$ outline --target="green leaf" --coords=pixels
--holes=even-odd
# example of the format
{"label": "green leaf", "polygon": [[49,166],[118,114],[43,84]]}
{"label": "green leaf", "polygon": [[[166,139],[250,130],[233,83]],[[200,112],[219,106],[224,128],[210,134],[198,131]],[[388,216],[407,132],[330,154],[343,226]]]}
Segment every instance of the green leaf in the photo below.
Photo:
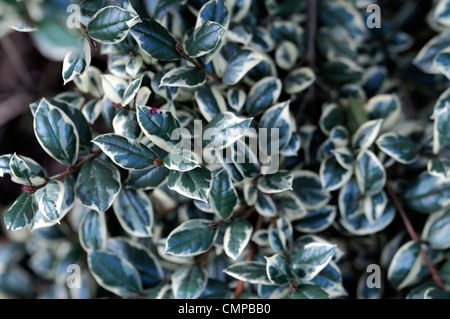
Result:
{"label": "green leaf", "polygon": [[81,13],[80,20],[81,24],[87,25],[94,15],[101,9],[107,6],[116,6],[121,8],[130,12],[135,12],[134,8],[131,5],[129,0],[83,0],[80,4]]}
{"label": "green leaf", "polygon": [[429,161],[428,162],[427,169],[429,174],[434,176],[441,177],[448,180],[450,179],[450,159],[443,158],[439,158],[437,159],[433,159]]}
{"label": "green leaf", "polygon": [[385,153],[391,157],[395,160],[403,164],[409,164],[414,162],[418,157],[419,151],[415,143],[411,139],[402,136],[395,133],[387,133],[382,135],[377,139],[376,143],[379,148]]}
{"label": "green leaf", "polygon": [[333,61],[329,61],[325,62],[321,70],[323,80],[332,85],[338,86],[343,85],[349,83],[357,83],[362,79],[363,75],[363,71],[361,67],[351,60],[340,58]]}
{"label": "green leaf", "polygon": [[195,91],[194,96],[196,102],[200,111],[205,119],[209,122],[216,116],[221,113],[225,113],[227,110],[227,106],[224,98],[218,89],[214,87],[205,86],[200,88]]}
{"label": "green leaf", "polygon": [[367,116],[369,120],[383,119],[383,122],[381,130],[385,131],[391,128],[396,124],[400,117],[401,113],[401,103],[397,95],[393,94],[380,94],[382,95],[377,95],[371,98],[364,106]]}
{"label": "green leaf", "polygon": [[223,270],[226,274],[232,277],[242,281],[254,284],[272,285],[272,283],[267,276],[266,264],[262,262],[250,261],[242,262],[235,263]]}
{"label": "green leaf", "polygon": [[387,277],[391,284],[400,289],[413,285],[421,279],[426,273],[428,269],[420,253],[421,242],[409,241],[402,246],[395,254],[389,266]]}
{"label": "green leaf", "polygon": [[175,299],[197,299],[202,293],[205,289],[208,281],[208,275],[206,271],[201,267],[197,265],[192,265],[188,266],[184,266],[178,269],[172,274],[171,278],[172,284],[171,284]]}
{"label": "green leaf", "polygon": [[207,251],[211,248],[215,241],[218,234],[218,228],[213,228],[209,226],[211,222],[209,220],[201,219],[194,219],[185,222],[174,229],[169,235],[166,242],[165,253],[178,256],[195,256]]}
{"label": "green leaf", "polygon": [[253,226],[247,221],[241,218],[236,218],[228,225],[225,231],[224,238],[224,250],[227,256],[234,260],[236,260],[242,253],[248,244],[251,238],[253,230]]}
{"label": "green leaf", "polygon": [[127,81],[117,76],[109,74],[101,75],[102,82],[102,86],[105,94],[107,98],[116,104],[121,104],[126,89],[127,89],[128,85]]}
{"label": "green leaf", "polygon": [[331,155],[321,162],[320,173],[320,177],[322,185],[324,190],[329,191],[333,191],[338,189],[342,187],[351,178],[353,171],[352,169],[347,169],[342,167],[334,155]]}
{"label": "green leaf", "polygon": [[37,210],[37,207],[34,196],[29,194],[24,193],[19,196],[5,214],[5,224],[7,229],[15,231],[22,229],[30,225]]}
{"label": "green leaf", "polygon": [[238,196],[230,177],[226,170],[222,170],[215,175],[212,181],[212,185],[210,193],[210,199],[209,203],[218,217],[225,220],[231,217],[234,209],[237,204],[238,200]]}
{"label": "green leaf", "polygon": [[279,78],[273,76],[269,76],[264,78],[260,80],[251,87],[247,100],[245,108],[246,112],[251,116],[255,116],[261,113],[271,106],[275,104],[280,96],[281,92],[282,84]]}
{"label": "green leaf", "polygon": [[291,191],[287,191],[273,195],[273,199],[277,208],[278,214],[285,217],[290,221],[294,221],[299,219],[306,215],[307,211],[303,204],[297,196]]}
{"label": "green leaf", "polygon": [[320,287],[315,285],[301,285],[293,294],[292,298],[295,299],[330,299],[329,295]]}
{"label": "green leaf", "polygon": [[323,243],[309,243],[300,249],[292,255],[291,260],[291,264],[292,270],[297,276],[306,280],[310,280],[314,278],[319,272],[327,266],[334,254],[336,249],[336,245],[332,245]]}
{"label": "green leaf", "polygon": [[231,85],[238,83],[247,73],[251,69],[265,59],[261,54],[251,50],[247,49],[242,49],[229,59],[222,78],[224,84]]}
{"label": "green leaf", "polygon": [[11,154],[0,155],[0,177],[3,177],[5,173],[6,174],[12,175],[12,173],[10,167],[10,160],[12,156]]}
{"label": "green leaf", "polygon": [[293,226],[297,231],[307,233],[317,233],[326,229],[334,222],[337,214],[335,206],[326,206],[316,210],[308,210],[306,214],[299,219],[293,222]]}
{"label": "green leaf", "polygon": [[73,80],[76,76],[85,72],[90,65],[91,61],[91,51],[89,41],[85,38],[82,42],[82,48],[78,48],[78,50],[71,50],[67,52],[63,62],[62,75],[64,81],[64,85]]}
{"label": "green leaf", "polygon": [[439,111],[435,112],[435,116],[433,134],[434,141],[433,146],[433,151],[436,155],[445,147],[450,146],[450,103],[447,103],[445,107]]}
{"label": "green leaf", "polygon": [[166,73],[161,79],[160,86],[161,87],[165,86],[170,87],[179,87],[194,88],[203,85],[206,81],[206,74],[204,70],[197,67],[183,66],[181,67],[175,68]]}
{"label": "green leaf", "polygon": [[50,220],[59,222],[62,211],[62,207],[65,194],[65,184],[58,180],[50,180],[45,186],[45,187],[36,191],[36,199],[38,203],[39,210]]}
{"label": "green leaf", "polygon": [[94,99],[89,101],[85,104],[81,110],[82,113],[85,117],[89,124],[93,124],[97,119],[100,115],[102,110],[102,101],[98,99]]}
{"label": "green leaf", "polygon": [[88,251],[97,250],[102,250],[106,248],[107,232],[107,227],[106,222],[105,215],[92,210],[87,210],[84,214],[80,222],[78,231],[80,243],[84,250]]}
{"label": "green leaf", "polygon": [[[11,180],[16,183],[24,185],[32,184],[37,185],[44,183],[46,180],[47,176],[43,168],[37,163],[33,160],[27,157],[18,155],[14,153],[13,155],[4,157],[5,160],[4,165],[4,172],[11,174]],[[9,164],[5,163],[8,158],[9,160]]]}
{"label": "green leaf", "polygon": [[332,129],[337,126],[344,124],[345,116],[343,112],[336,103],[330,103],[325,106],[323,110],[320,118],[319,123],[320,128],[324,134],[329,135]]}
{"label": "green leaf", "polygon": [[320,51],[330,60],[341,58],[354,59],[357,54],[357,42],[350,38],[349,32],[344,28],[340,26],[324,26],[319,29],[317,36],[317,43]]}
{"label": "green leaf", "polygon": [[191,37],[187,40],[186,45],[186,51],[189,57],[196,58],[208,54],[216,48],[225,32],[225,28],[221,24],[214,22],[208,21],[199,27],[195,29]]}
{"label": "green leaf", "polygon": [[136,296],[142,291],[142,283],[137,269],[129,262],[125,260],[125,259],[114,254],[102,251],[90,251],[88,254],[88,265],[91,273],[99,285],[109,291],[123,297]]}
{"label": "green leaf", "polygon": [[204,148],[213,148],[216,150],[225,148],[231,145],[243,136],[248,128],[249,128],[253,118],[240,118],[230,112],[225,112],[216,116],[205,126],[203,134],[203,144]]}
{"label": "green leaf", "polygon": [[33,124],[36,137],[39,143],[44,150],[57,161],[66,166],[72,166],[76,161],[78,156],[79,142],[79,136],[74,123],[65,113],[58,108],[48,103],[41,103],[36,111]]}
{"label": "green leaf", "polygon": [[293,95],[293,94],[297,94],[305,90],[312,85],[315,81],[316,77],[314,72],[308,67],[302,67],[292,71],[284,78],[283,83],[283,87],[286,93]]}
{"label": "green leaf", "polygon": [[123,41],[126,37],[131,27],[139,21],[139,17],[134,13],[115,6],[109,6],[101,9],[92,17],[92,19],[87,26],[87,32],[91,38],[103,44],[114,44]]}
{"label": "green leaf", "polygon": [[163,280],[164,276],[163,270],[156,256],[146,247],[127,238],[121,237],[114,238],[110,238],[107,242],[106,249],[131,263],[139,273],[143,288],[146,289],[150,287],[153,287],[158,284]]}
{"label": "green leaf", "polygon": [[156,19],[162,19],[168,12],[185,3],[186,3],[186,0],[159,0],[154,10],[153,18]]}
{"label": "green leaf", "polygon": [[258,192],[257,199],[255,206],[256,211],[262,216],[271,218],[276,216],[277,212],[275,204],[273,200],[270,196],[265,194],[261,192]]}
{"label": "green leaf", "polygon": [[223,0],[212,0],[205,3],[201,8],[198,14],[196,23],[195,27],[197,28],[209,21],[212,21],[220,24],[227,29],[229,22],[229,13],[226,5]]}
{"label": "green leaf", "polygon": [[278,193],[289,190],[292,190],[293,174],[288,171],[279,171],[275,173],[268,175],[264,175],[259,178],[257,186],[259,190],[267,194]]}
{"label": "green leaf", "polygon": [[364,123],[358,129],[354,134],[352,140],[352,145],[354,149],[359,149],[364,150],[370,148],[375,141],[380,131],[383,121],[384,120],[372,120]]}
{"label": "green leaf", "polygon": [[331,151],[340,165],[341,166],[349,170],[353,168],[354,162],[354,156],[352,151],[347,147],[341,147],[335,149]]}
{"label": "green leaf", "polygon": [[143,78],[142,76],[137,79],[131,82],[126,89],[122,97],[122,101],[120,105],[125,106],[131,103],[131,102],[137,94],[142,83]]}
{"label": "green leaf", "polygon": [[120,174],[116,167],[100,159],[94,159],[84,164],[81,169],[76,184],[76,190],[77,196],[81,201],[83,205],[100,213],[104,212],[111,206],[119,192],[121,187],[120,178]]}
{"label": "green leaf", "polygon": [[450,210],[445,210],[438,212],[434,213],[429,216],[422,233],[422,239],[428,242],[433,249],[446,249],[450,247]]}
{"label": "green leaf", "polygon": [[294,179],[292,185],[293,191],[308,210],[318,209],[326,205],[330,198],[329,193],[323,190],[319,175],[311,171],[301,170],[299,171],[293,171]]}
{"label": "green leaf", "polygon": [[121,190],[117,198],[112,205],[116,216],[123,229],[128,233],[136,237],[151,237],[154,218],[153,209],[150,199],[143,191],[139,190],[125,189]]}
{"label": "green leaf", "polygon": [[184,172],[174,171],[170,171],[168,178],[168,187],[176,192],[189,198],[196,199],[202,201],[207,202],[208,198],[212,185],[212,173],[208,169],[203,167],[198,168]]}
{"label": "green leaf", "polygon": [[364,109],[364,105],[362,101],[351,95],[348,99],[348,106],[346,115],[348,120],[348,127],[349,131],[353,134],[365,123],[368,121],[366,110]]}
{"label": "green leaf", "polygon": [[176,118],[172,113],[159,111],[155,109],[141,106],[137,107],[138,122],[142,130],[147,137],[154,143],[159,147],[168,152],[170,152],[172,148],[177,142],[176,140],[172,139],[172,134],[176,129],[180,128],[180,124]]}
{"label": "green leaf", "polygon": [[178,171],[183,172],[189,171],[194,169],[200,167],[199,160],[194,152],[184,149],[174,149],[164,158],[164,166],[170,170],[174,170]]}
{"label": "green leaf", "polygon": [[267,262],[266,269],[268,277],[271,282],[276,285],[283,285],[287,284],[292,276],[291,272],[289,268],[289,265],[285,258],[283,258],[280,254],[276,254],[270,257],[265,257]]}
{"label": "green leaf", "polygon": [[154,160],[158,159],[158,155],[145,145],[137,141],[130,138],[111,133],[97,136],[93,141],[114,163],[125,169],[134,169],[138,170],[142,169],[146,169],[154,166]]}
{"label": "green leaf", "polygon": [[142,22],[136,25],[131,29],[130,33],[136,41],[141,49],[155,59],[163,61],[168,61],[179,60],[181,57],[176,50],[176,41],[170,33],[160,24],[154,20],[143,19]]}
{"label": "green leaf", "polygon": [[420,70],[426,73],[430,73],[435,74],[440,72],[434,68],[433,64],[434,60],[438,53],[445,49],[449,47],[450,41],[450,33],[444,32],[435,36],[424,45],[416,57],[413,62]]}
{"label": "green leaf", "polygon": [[129,176],[126,182],[126,187],[133,189],[147,190],[154,189],[159,187],[167,181],[168,173],[169,175],[169,170],[163,166],[154,166],[153,168],[142,170],[133,170],[129,172]]}
{"label": "green leaf", "polygon": [[414,210],[421,213],[432,213],[446,207],[450,204],[450,181],[431,175],[425,174],[421,174],[410,183],[403,194],[404,203],[409,207]]}
{"label": "green leaf", "polygon": [[358,12],[354,6],[347,2],[326,2],[321,4],[319,14],[321,20],[325,25],[333,27],[338,26],[345,28],[350,34],[353,39],[360,41],[364,39],[366,35],[367,28],[363,20],[362,15]]}
{"label": "green leaf", "polygon": [[371,196],[381,191],[385,185],[386,179],[386,174],[385,170],[383,166],[379,160],[373,152],[369,150],[365,150],[359,154],[356,160],[356,164],[355,173],[359,188],[363,194]]}
{"label": "green leaf", "polygon": [[137,121],[137,116],[135,111],[125,109],[121,109],[120,112],[115,115],[112,122],[112,126],[114,131],[117,135],[121,135],[125,137],[131,138],[133,140],[138,140],[141,135],[141,129]]}
{"label": "green leaf", "polygon": [[[290,114],[289,110],[290,100],[279,103],[271,107],[264,112],[259,123],[259,129],[267,129],[267,151],[268,155],[272,155],[272,143],[277,144],[278,142],[278,148],[280,149],[287,145],[292,135],[292,131],[290,118]],[[279,139],[277,140],[274,138],[278,132]]]}

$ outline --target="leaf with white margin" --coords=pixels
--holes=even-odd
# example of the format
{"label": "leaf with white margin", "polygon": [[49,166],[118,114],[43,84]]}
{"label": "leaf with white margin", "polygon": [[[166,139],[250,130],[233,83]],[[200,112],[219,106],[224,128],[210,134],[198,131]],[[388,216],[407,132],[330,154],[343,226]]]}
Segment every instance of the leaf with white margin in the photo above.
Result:
{"label": "leaf with white margin", "polygon": [[331,197],[329,193],[323,189],[320,179],[319,175],[314,172],[305,170],[298,171],[293,171],[294,179],[292,185],[293,191],[298,197],[305,207],[306,209],[310,210],[319,209],[327,204]]}
{"label": "leaf with white margin", "polygon": [[447,0],[444,0],[437,2],[436,6],[434,9],[433,16],[432,16],[434,21],[441,25],[448,27],[450,26],[450,15],[449,17],[450,2]]}
{"label": "leaf with white margin", "polygon": [[0,177],[3,177],[5,173],[6,174],[10,174],[11,176],[10,164],[10,160],[12,156],[11,154],[5,154],[0,156]]}
{"label": "leaf with white margin", "polygon": [[279,193],[288,190],[292,190],[293,174],[288,171],[279,171],[273,174],[261,176],[258,180],[257,186],[259,190],[267,194]]}
{"label": "leaf with white margin", "polygon": [[418,157],[419,151],[415,143],[410,139],[406,137],[399,135],[395,133],[385,133],[378,138],[376,142],[377,146],[385,153],[391,157],[395,160],[403,164],[410,164],[414,162]]}
{"label": "leaf with white margin", "polygon": [[353,5],[347,2],[340,2],[327,2],[322,4],[319,11],[320,20],[327,26],[340,26],[345,28],[349,32],[351,37],[356,40],[359,41],[363,40],[367,34],[367,28],[362,16]]}
{"label": "leaf with white margin", "polygon": [[168,187],[173,190],[186,197],[202,201],[207,202],[208,198],[212,185],[212,173],[208,169],[203,167],[199,167],[189,171],[184,172],[174,171],[175,170],[170,171],[168,179]]}
{"label": "leaf with white margin", "polygon": [[286,191],[278,194],[274,194],[273,199],[277,208],[278,214],[285,217],[290,221],[294,221],[298,220],[307,215],[307,211],[303,204],[297,196],[291,191]]}
{"label": "leaf with white margin", "polygon": [[80,8],[81,14],[79,18],[80,22],[84,25],[88,25],[89,22],[96,13],[102,8],[106,6],[116,6],[130,12],[136,13],[129,0],[84,0],[80,2]]}
{"label": "leaf with white margin", "polygon": [[227,256],[234,260],[236,260],[243,252],[250,241],[252,234],[253,230],[253,226],[247,221],[241,218],[237,218],[232,220],[225,230],[224,238],[223,240],[224,250]]}
{"label": "leaf with white margin", "polygon": [[57,161],[66,166],[71,166],[75,164],[78,156],[79,145],[80,145],[78,132],[74,123],[63,111],[49,103],[40,103],[36,111],[33,124],[35,134],[39,143],[44,150]]}
{"label": "leaf with white margin", "polygon": [[143,106],[138,106],[137,108],[138,122],[145,135],[155,144],[159,147],[168,152],[170,152],[173,147],[179,141],[172,140],[172,134],[176,129],[180,128],[180,124],[176,117],[170,112],[164,112]]}
{"label": "leaf with white margin", "polygon": [[208,21],[203,24],[195,29],[191,37],[187,40],[186,45],[186,52],[189,57],[193,58],[197,58],[205,55],[209,53],[215,49],[218,45],[220,41],[226,30],[221,24],[212,21]]}
{"label": "leaf with white margin", "polygon": [[89,101],[85,104],[81,110],[82,113],[90,124],[93,124],[97,119],[100,115],[102,110],[102,100],[94,99]]}
{"label": "leaf with white margin", "polygon": [[174,229],[168,236],[164,252],[167,254],[179,256],[195,256],[207,251],[213,246],[218,234],[218,228],[210,227],[211,221],[203,219],[193,219],[183,223]]}
{"label": "leaf with white margin", "polygon": [[449,88],[442,93],[441,93],[434,106],[434,111],[432,116],[431,117],[433,120],[439,112],[446,107],[447,104],[450,103],[450,88]]}
{"label": "leaf with white margin", "polygon": [[108,6],[101,9],[93,16],[86,29],[90,38],[103,44],[115,44],[124,40],[128,34],[130,28],[138,22],[140,17],[133,12],[128,11],[116,6]]}
{"label": "leaf with white margin", "polygon": [[117,197],[113,204],[113,210],[122,228],[128,233],[136,237],[143,238],[151,237],[154,220],[154,216],[152,204],[146,193],[141,190],[135,190],[127,188],[123,188]]}
{"label": "leaf with white margin", "polygon": [[222,170],[214,176],[210,193],[209,198],[209,202],[214,211],[218,217],[224,220],[228,219],[232,214],[234,209],[237,204],[238,200],[238,196],[230,177],[226,170]]}
{"label": "leaf with white margin", "polygon": [[172,69],[168,72],[161,78],[160,87],[166,86],[169,87],[176,87],[193,88],[198,87],[202,85],[206,82],[206,74],[204,70],[200,68],[196,67],[184,66]]}
{"label": "leaf with white margin", "polygon": [[164,158],[164,166],[170,170],[174,170],[178,171],[183,172],[189,171],[194,169],[200,167],[199,162],[197,155],[193,152],[189,150],[183,149],[174,149]]}
{"label": "leaf with white margin", "polygon": [[277,211],[275,204],[273,200],[270,196],[265,194],[261,192],[258,192],[257,200],[255,204],[255,208],[257,212],[261,215],[265,217],[270,217],[268,218],[276,217]]}
{"label": "leaf with white margin", "polygon": [[226,5],[223,0],[212,0],[205,3],[201,8],[198,14],[196,23],[195,28],[197,28],[209,21],[212,21],[220,24],[224,27],[227,28],[229,24],[229,13]]}
{"label": "leaf with white margin", "polygon": [[126,182],[126,188],[145,190],[149,190],[157,188],[166,183],[169,174],[169,170],[163,166],[155,166],[149,169],[141,170],[132,170],[129,172],[129,176]]}
{"label": "leaf with white margin", "polygon": [[243,136],[248,128],[249,128],[253,118],[241,118],[230,112],[226,112],[217,115],[205,126],[203,134],[203,146],[206,148],[213,148],[217,150],[225,148],[231,145]]}
{"label": "leaf with white margin", "polygon": [[130,110],[123,108],[115,115],[112,122],[112,126],[115,134],[120,135],[124,137],[130,138],[133,140],[138,140],[141,135],[141,129],[137,121],[137,116],[135,110]]}
{"label": "leaf with white margin", "polygon": [[22,229],[30,225],[32,222],[34,215],[37,210],[37,206],[36,204],[34,195],[22,193],[15,201],[11,206],[6,212],[4,217],[6,228],[14,231]]}
{"label": "leaf with white margin", "polygon": [[69,50],[66,54],[63,62],[62,75],[64,81],[64,85],[71,81],[79,74],[83,74],[87,69],[90,65],[91,61],[91,53],[90,44],[86,37],[85,39],[82,40],[82,48],[78,48],[78,50]]}
{"label": "leaf with white margin", "polygon": [[364,150],[357,156],[356,162],[355,173],[358,185],[362,193],[370,196],[380,192],[383,188],[386,182],[386,173],[384,168],[382,164],[373,152],[369,150]]}
{"label": "leaf with white margin", "polygon": [[403,194],[403,198],[406,205],[410,208],[421,213],[432,213],[444,208],[450,204],[450,180],[438,177],[424,173],[420,175],[408,185]]}
{"label": "leaf with white margin", "polygon": [[332,191],[336,190],[340,188],[349,181],[353,173],[353,169],[347,169],[341,166],[337,159],[335,155],[331,155],[321,162],[320,171],[319,173],[322,185],[324,190],[328,191]]}
{"label": "leaf with white margin", "polygon": [[123,258],[118,256],[115,254],[103,251],[90,251],[88,254],[88,265],[91,273],[99,285],[111,292],[122,297],[126,297],[137,296],[142,290],[142,282],[136,268],[129,262]]}
{"label": "leaf with white margin", "polygon": [[442,148],[450,146],[450,103],[447,103],[445,107],[439,111],[435,113],[434,125],[433,132],[433,153],[438,154],[442,149]]}
{"label": "leaf with white margin", "polygon": [[424,45],[415,58],[413,62],[422,72],[435,74],[440,72],[433,67],[433,63],[434,59],[439,52],[445,49],[449,46],[450,42],[450,33],[444,32],[435,36]]}
{"label": "leaf with white margin", "polygon": [[292,276],[292,274],[289,268],[289,265],[285,258],[278,254],[276,254],[270,257],[265,257],[266,261],[266,269],[268,277],[271,282],[276,285],[282,285],[287,284]]}
{"label": "leaf with white margin", "polygon": [[173,36],[160,24],[155,20],[143,19],[142,22],[134,26],[130,31],[131,36],[135,39],[141,49],[155,59],[163,61],[168,61],[179,60],[181,57],[176,48],[177,43]]}
{"label": "leaf with white margin", "polygon": [[117,168],[113,165],[100,159],[96,158],[96,159],[86,162],[82,167],[79,174],[76,185],[76,192],[77,196],[81,201],[83,205],[100,213],[105,212],[112,204],[119,193],[121,187],[120,174]]}
{"label": "leaf with white margin", "polygon": [[121,78],[114,75],[109,74],[105,74],[101,76],[103,90],[107,98],[113,102],[113,103],[118,104],[122,103],[122,98],[128,86],[127,81]]}
{"label": "leaf with white margin", "polygon": [[294,67],[299,55],[298,49],[296,45],[290,41],[283,41],[278,45],[276,50],[275,53],[275,60],[278,67],[284,70],[289,70],[293,68],[291,67]]}
{"label": "leaf with white margin", "polygon": [[[272,144],[278,144],[278,149],[280,149],[287,145],[292,135],[292,127],[290,113],[289,108],[290,104],[290,100],[274,105],[265,111],[262,116],[259,123],[259,129],[267,129],[267,141],[265,141],[267,144],[267,155],[272,155]],[[272,139],[272,135],[276,134],[278,133],[279,140]]]}
{"label": "leaf with white margin", "polygon": [[424,260],[420,253],[421,242],[409,241],[402,246],[395,254],[389,266],[387,277],[391,284],[400,289],[410,286],[414,284],[423,277],[424,274],[428,269],[425,264]]}
{"label": "leaf with white margin", "polygon": [[223,270],[226,274],[230,276],[239,280],[253,284],[257,284],[272,285],[272,283],[267,276],[266,264],[262,262],[252,261],[241,262],[235,263]]}
{"label": "leaf with white margin", "polygon": [[59,222],[62,211],[62,206],[65,194],[65,184],[58,180],[50,180],[44,187],[36,191],[35,195],[38,202],[38,208],[44,215],[47,218],[51,221],[55,221]]}
{"label": "leaf with white margin", "polygon": [[273,228],[273,224],[269,226],[269,230],[268,235],[269,243],[272,249],[276,252],[281,254],[285,253],[286,249],[287,237],[285,233],[281,230],[277,228]]}
{"label": "leaf with white margin", "polygon": [[80,222],[78,229],[79,239],[81,245],[85,251],[98,250],[102,250],[106,248],[107,234],[107,227],[106,222],[105,215],[92,210],[87,210],[84,214]]}
{"label": "leaf with white margin", "polygon": [[155,19],[162,19],[168,12],[185,3],[186,3],[186,0],[161,0],[157,2],[158,3],[154,6],[153,17]]}
{"label": "leaf with white margin", "polygon": [[250,70],[266,58],[259,53],[253,50],[246,49],[242,49],[232,57],[228,62],[226,67],[222,78],[224,84],[231,85],[238,83],[248,72]]}
{"label": "leaf with white margin", "polygon": [[9,158],[9,164],[7,167],[5,161],[5,166],[4,170],[11,175],[11,180],[16,183],[24,185],[32,184],[35,185],[43,184],[46,180],[47,176],[44,170],[40,165],[30,158],[23,156],[15,154],[9,156],[5,155],[4,159]]}
{"label": "leaf with white margin", "polygon": [[154,165],[154,162],[159,156],[145,145],[137,141],[130,138],[112,133],[107,133],[109,134],[100,135],[93,140],[93,143],[99,146],[102,151],[116,164],[121,167],[127,169],[146,169]]}
{"label": "leaf with white margin", "polygon": [[143,78],[141,75],[141,77],[133,81],[128,85],[123,94],[122,99],[121,105],[124,106],[128,105],[134,98],[137,94],[142,83]]}
{"label": "leaf with white margin", "polygon": [[221,113],[225,113],[227,110],[227,106],[224,98],[218,89],[214,87],[205,86],[200,88],[195,91],[194,96],[196,102],[204,118],[209,122],[216,116]]}
{"label": "leaf with white margin", "polygon": [[347,147],[342,147],[332,150],[331,152],[335,157],[338,162],[342,167],[347,169],[349,170],[353,168],[354,162],[354,155],[352,151]]}
{"label": "leaf with white margin", "polygon": [[144,86],[139,89],[135,99],[135,105],[146,105],[152,92],[151,91],[148,87]]}
{"label": "leaf with white margin", "polygon": [[429,243],[433,249],[446,249],[450,247],[450,209],[449,209],[431,214],[428,218],[423,230],[422,235],[422,239]]}
{"label": "leaf with white margin", "polygon": [[295,299],[331,299],[329,295],[320,287],[315,285],[311,285],[307,284],[309,285],[300,285],[294,293],[293,292],[292,298]]}
{"label": "leaf with white margin", "polygon": [[309,87],[313,84],[316,78],[315,74],[311,68],[305,67],[301,67],[303,68],[296,69],[290,72],[285,78],[283,82],[283,87],[286,93],[291,94],[297,94],[303,91]]}
{"label": "leaf with white margin", "polygon": [[382,95],[377,95],[371,98],[364,106],[367,116],[369,120],[384,119],[381,129],[381,131],[386,131],[392,128],[396,124],[400,117],[401,113],[401,102],[396,94],[380,94]]}
{"label": "leaf with white margin", "polygon": [[293,221],[293,228],[300,232],[309,233],[317,233],[322,231],[328,228],[335,220],[337,214],[335,206],[328,205],[319,209],[312,210],[308,210],[306,214],[297,220]]}
{"label": "leaf with white margin", "polygon": [[259,114],[276,103],[281,94],[282,84],[279,78],[273,76],[269,76],[262,79],[257,82],[251,87],[246,103],[245,109],[247,113],[251,116],[255,116]]}
{"label": "leaf with white margin", "polygon": [[172,289],[175,299],[197,299],[202,293],[205,289],[208,282],[208,275],[205,269],[198,265],[188,265],[177,269],[171,276],[171,283]]}
{"label": "leaf with white margin", "polygon": [[336,245],[332,245],[323,243],[309,243],[300,249],[291,256],[291,264],[292,270],[294,274],[301,278],[306,280],[310,280],[314,278],[320,271],[326,267],[331,260],[334,254],[336,249]]}
{"label": "leaf with white margin", "polygon": [[429,174],[434,176],[441,177],[448,180],[450,179],[450,159],[442,158],[436,158],[438,159],[433,159],[429,161],[428,160],[427,169]]}
{"label": "leaf with white margin", "polygon": [[128,261],[136,268],[140,276],[144,290],[150,287],[153,287],[158,284],[163,280],[164,276],[163,270],[156,256],[146,247],[128,238],[122,237],[109,238],[106,244],[106,250],[111,252]]}
{"label": "leaf with white margin", "polygon": [[380,131],[383,122],[384,121],[381,119],[368,121],[361,125],[358,129],[354,134],[352,138],[352,147],[355,149],[360,149],[362,150],[370,148],[375,141]]}
{"label": "leaf with white margin", "polygon": [[336,103],[329,103],[324,106],[319,122],[320,128],[324,134],[329,135],[333,128],[339,125],[343,125],[344,123],[345,116],[343,112]]}
{"label": "leaf with white margin", "polygon": [[363,207],[365,215],[367,219],[371,224],[375,224],[380,218],[384,212],[387,204],[387,197],[384,191],[381,192],[372,196],[365,196],[363,200]]}
{"label": "leaf with white margin", "polygon": [[238,112],[240,111],[246,102],[247,96],[245,91],[240,89],[230,88],[227,92],[227,101],[231,108]]}

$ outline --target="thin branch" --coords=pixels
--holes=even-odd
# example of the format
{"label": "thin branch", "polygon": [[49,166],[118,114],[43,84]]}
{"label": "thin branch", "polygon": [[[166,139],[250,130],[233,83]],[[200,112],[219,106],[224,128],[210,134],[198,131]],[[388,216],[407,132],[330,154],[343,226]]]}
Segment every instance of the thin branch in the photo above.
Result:
{"label": "thin branch", "polygon": [[215,246],[213,245],[209,250],[200,255],[196,258],[195,258],[193,263],[197,265],[203,264],[206,261],[209,254],[215,250]]}
{"label": "thin branch", "polygon": [[[236,287],[235,292],[234,299],[238,299],[242,293],[243,291],[244,286],[244,282],[243,281],[239,281]],[[247,254],[246,261],[251,261],[255,252],[257,245],[253,242],[252,242]],[[262,215],[259,215],[259,216],[253,231],[253,234],[260,229],[261,229],[264,219]]]}
{"label": "thin branch", "polygon": [[[399,212],[405,226],[409,234],[413,241],[419,242],[420,240],[403,208],[401,203],[394,190],[392,186],[387,182],[385,186],[386,191],[390,196],[396,208]],[[424,260],[431,273],[434,280],[443,291],[447,291],[446,290],[445,286],[438,272],[432,263],[425,251],[420,246],[420,253]]]}
{"label": "thin branch", "polygon": [[305,57],[305,61],[314,71],[315,67],[315,59],[316,55],[315,48],[315,42],[317,30],[317,22],[318,4],[319,0],[308,0],[307,17],[307,23],[306,27],[307,31],[307,52]]}

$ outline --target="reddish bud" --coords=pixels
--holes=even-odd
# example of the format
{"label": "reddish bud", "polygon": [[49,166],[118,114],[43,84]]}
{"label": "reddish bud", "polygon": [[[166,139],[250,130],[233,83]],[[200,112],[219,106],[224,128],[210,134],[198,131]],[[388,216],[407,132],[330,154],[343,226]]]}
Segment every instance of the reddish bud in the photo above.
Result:
{"label": "reddish bud", "polygon": [[155,159],[154,162],[154,164],[158,167],[163,165],[163,160],[161,159]]}

